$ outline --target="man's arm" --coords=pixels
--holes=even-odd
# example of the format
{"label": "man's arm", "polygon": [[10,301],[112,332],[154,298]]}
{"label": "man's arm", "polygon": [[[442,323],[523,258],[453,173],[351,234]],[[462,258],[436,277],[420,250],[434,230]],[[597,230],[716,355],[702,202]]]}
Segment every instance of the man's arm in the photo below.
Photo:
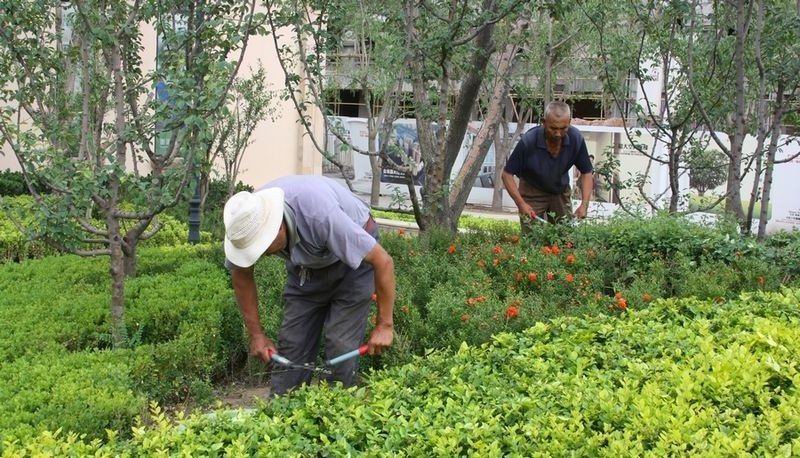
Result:
{"label": "man's arm", "polygon": [[581,182],[582,200],[581,204],[575,212],[575,216],[580,219],[582,219],[586,217],[588,210],[589,201],[590,201],[593,188],[593,175],[592,171],[587,173],[582,173],[580,177]]}
{"label": "man's arm", "polygon": [[247,330],[250,338],[250,353],[266,362],[269,361],[273,353],[276,353],[276,348],[273,341],[266,337],[260,322],[258,312],[258,295],[254,275],[254,271],[253,267],[245,268],[234,267],[231,272],[233,289],[238,304]]}
{"label": "man's arm", "polygon": [[396,292],[396,286],[393,261],[391,257],[380,244],[376,244],[365,257],[364,261],[372,265],[374,269],[374,273],[378,312],[376,325],[367,343],[370,355],[379,354],[391,345],[393,340],[393,310]]}
{"label": "man's arm", "polygon": [[505,188],[509,195],[517,206],[520,214],[529,216],[534,219],[535,213],[532,207],[524,201],[519,191],[517,184],[513,175],[504,170],[502,173],[502,180]]}

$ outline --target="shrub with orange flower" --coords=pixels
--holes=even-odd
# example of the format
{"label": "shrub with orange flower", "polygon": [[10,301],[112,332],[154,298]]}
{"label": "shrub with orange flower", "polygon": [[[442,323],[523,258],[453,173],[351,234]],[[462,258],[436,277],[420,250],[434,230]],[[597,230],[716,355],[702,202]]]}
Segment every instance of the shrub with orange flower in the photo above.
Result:
{"label": "shrub with orange flower", "polygon": [[516,318],[519,314],[519,307],[514,305],[511,305],[506,309],[505,316],[507,320],[514,318]]}

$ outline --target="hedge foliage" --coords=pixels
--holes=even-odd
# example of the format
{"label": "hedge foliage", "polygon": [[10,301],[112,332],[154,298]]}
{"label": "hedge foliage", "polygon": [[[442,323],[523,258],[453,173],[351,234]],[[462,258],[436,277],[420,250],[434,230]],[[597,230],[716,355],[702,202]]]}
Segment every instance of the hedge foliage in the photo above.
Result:
{"label": "hedge foliage", "polygon": [[120,441],[114,433],[107,441],[88,442],[78,437],[47,433],[28,443],[6,442],[3,451],[8,456],[42,454],[112,456],[497,456],[682,456],[692,454],[720,456],[795,456],[800,450],[800,290],[785,290],[779,293],[748,293],[725,303],[691,298],[658,300],[647,309],[579,317],[562,317],[549,323],[539,322],[519,333],[500,333],[488,344],[477,346],[461,345],[456,352],[432,352],[405,365],[374,373],[363,387],[347,391],[323,386],[304,388],[251,412],[227,413],[192,417],[174,424],[156,408],[154,425],[135,427],[131,441]]}
{"label": "hedge foliage", "polygon": [[[522,332],[538,323],[565,316],[606,317],[629,316],[647,310],[656,299],[694,296],[705,303],[724,303],[745,291],[777,291],[781,284],[800,286],[796,273],[783,262],[796,256],[799,238],[788,233],[761,246],[725,230],[700,227],[680,220],[656,219],[647,221],[615,220],[604,226],[585,224],[576,227],[540,226],[526,239],[510,228],[470,232],[453,239],[449,234],[433,232],[416,238],[400,231],[381,233],[381,242],[394,257],[398,284],[395,318],[396,334],[394,347],[383,356],[363,359],[363,367],[397,367],[435,349],[457,350],[463,342],[476,347],[502,332]],[[0,436],[24,438],[57,425],[93,438],[105,437],[104,428],[110,428],[127,438],[136,413],[142,413],[149,399],[169,403],[208,396],[211,381],[240,365],[246,353],[246,338],[222,262],[221,246],[142,248],[138,277],[126,282],[127,318],[133,349],[111,352],[108,324],[108,268],[106,260],[62,256],[0,266],[0,320],[9,332],[0,333],[0,386],[13,387],[0,394],[0,411],[8,422],[0,424]],[[262,322],[269,336],[276,336],[281,317],[285,274],[282,260],[273,257],[259,262],[256,272]],[[63,402],[59,393],[82,393]],[[51,364],[53,377],[39,377]],[[263,366],[253,363],[253,372],[266,372]]]}
{"label": "hedge foliage", "polygon": [[[726,229],[707,228],[685,221],[668,218],[649,220],[615,220],[605,225],[583,224],[575,228],[547,226],[539,227],[527,238],[520,238],[519,233],[502,229],[461,234],[453,239],[450,234],[433,232],[416,238],[401,230],[381,233],[381,243],[394,258],[398,292],[395,307],[395,340],[392,350],[382,357],[367,360],[365,364],[379,367],[404,363],[432,348],[458,348],[461,342],[480,344],[496,332],[522,330],[536,322],[564,315],[596,314],[618,309],[622,298],[627,308],[641,309],[657,298],[692,296],[719,301],[735,297],[742,291],[775,290],[782,284],[800,285],[798,277],[786,274],[792,268],[768,255],[769,248],[737,236]],[[284,277],[282,260],[268,259],[259,263],[255,273],[262,305],[260,312],[267,334],[275,337],[280,321]],[[792,243],[800,246],[798,236]]]}
{"label": "hedge foliage", "polygon": [[137,415],[144,413],[148,399],[168,403],[209,395],[212,381],[230,371],[230,361],[244,352],[241,322],[227,278],[209,246],[142,248],[138,276],[126,282],[126,321],[131,342],[128,349],[111,350],[109,306],[110,278],[106,261],[68,256],[60,256],[3,265],[0,271],[0,322],[4,323],[0,345],[0,436],[24,436],[44,430],[57,428],[96,436],[103,435],[104,428],[127,431]]}

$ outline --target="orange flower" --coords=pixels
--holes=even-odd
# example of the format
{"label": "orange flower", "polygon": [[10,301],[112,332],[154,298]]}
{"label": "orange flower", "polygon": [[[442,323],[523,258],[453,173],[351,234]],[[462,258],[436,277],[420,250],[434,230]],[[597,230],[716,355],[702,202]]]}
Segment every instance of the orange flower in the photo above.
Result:
{"label": "orange flower", "polygon": [[478,267],[482,268],[482,269],[486,267],[486,264],[484,260],[478,260],[476,264],[478,265]]}
{"label": "orange flower", "polygon": [[538,274],[534,272],[532,272],[528,274],[528,279],[530,283],[536,282],[538,278]]}
{"label": "orange flower", "polygon": [[627,308],[627,300],[624,298],[619,298],[615,301],[617,302],[617,306],[622,310],[626,310]]}
{"label": "orange flower", "polygon": [[573,274],[569,273],[566,276],[566,280],[568,283],[572,283],[574,281],[574,277]]}
{"label": "orange flower", "polygon": [[513,305],[508,307],[505,313],[506,320],[510,319],[515,318],[519,315],[519,307]]}
{"label": "orange flower", "polygon": [[653,297],[648,293],[644,293],[642,297],[642,300],[647,303],[648,302],[652,301]]}
{"label": "orange flower", "polygon": [[493,266],[496,267],[499,265],[500,261],[499,259],[495,258],[493,261]]}
{"label": "orange flower", "polygon": [[765,277],[763,276],[759,276],[757,277],[757,281],[759,285],[759,286],[763,287],[765,284]]}
{"label": "orange flower", "polygon": [[372,301],[377,301],[377,297],[376,293],[372,293],[371,298]]}
{"label": "orange flower", "polygon": [[566,246],[570,249],[574,248],[574,246],[572,242],[567,242]]}
{"label": "orange flower", "polygon": [[470,315],[466,314],[462,314],[460,318],[462,322],[468,322],[470,319]]}
{"label": "orange flower", "polygon": [[520,239],[521,238],[517,235],[512,235],[510,239],[511,243],[515,244],[519,243]]}
{"label": "orange flower", "polygon": [[404,230],[406,229],[400,228],[397,230],[397,234],[401,236],[405,235],[406,231]]}
{"label": "orange flower", "polygon": [[541,248],[542,255],[543,254],[545,255],[552,254],[552,251],[550,247],[549,246],[545,246]]}
{"label": "orange flower", "polygon": [[472,297],[467,299],[467,305],[473,306],[474,305],[478,303],[484,302],[487,298],[484,296],[479,296],[475,297]]}
{"label": "orange flower", "polygon": [[449,254],[451,254],[455,253],[456,249],[456,246],[453,244],[451,244],[447,250]]}
{"label": "orange flower", "polygon": [[554,280],[555,278],[555,277],[554,273],[550,272],[547,272],[546,276],[547,280]]}
{"label": "orange flower", "polygon": [[551,250],[552,254],[557,255],[559,255],[561,251],[559,247],[555,244],[551,247]]}
{"label": "orange flower", "polygon": [[495,245],[492,250],[494,254],[499,254],[503,252],[502,248],[498,245]]}
{"label": "orange flower", "polygon": [[567,264],[571,265],[575,263],[576,259],[574,255],[573,254],[569,254],[566,258],[565,260]]}

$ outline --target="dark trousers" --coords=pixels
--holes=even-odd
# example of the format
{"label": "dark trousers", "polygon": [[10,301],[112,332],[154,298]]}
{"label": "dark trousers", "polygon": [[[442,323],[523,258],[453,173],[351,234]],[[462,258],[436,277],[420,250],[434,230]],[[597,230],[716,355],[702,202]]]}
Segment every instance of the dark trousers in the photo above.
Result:
{"label": "dark trousers", "polygon": [[[534,187],[523,180],[520,180],[519,185],[520,194],[524,201],[531,206],[537,215],[552,223],[565,219],[570,220],[573,216],[571,202],[571,189],[568,187],[562,194],[549,194]],[[528,229],[528,225],[535,222],[521,218],[522,229],[525,233]]]}
{"label": "dark trousers", "polygon": [[[374,272],[372,266],[364,261],[356,271],[340,261],[323,269],[308,270],[307,277],[301,286],[301,275],[299,267],[289,272],[284,294],[284,315],[278,338],[278,353],[296,363],[315,363],[323,334],[326,360],[355,349],[364,343],[366,324],[371,304],[371,296],[374,291]],[[280,395],[299,385],[310,382],[312,373],[305,370],[278,371],[271,376],[272,394]],[[333,375],[325,377],[327,381],[340,381],[346,386],[355,385],[358,368],[358,357],[333,366]]]}

